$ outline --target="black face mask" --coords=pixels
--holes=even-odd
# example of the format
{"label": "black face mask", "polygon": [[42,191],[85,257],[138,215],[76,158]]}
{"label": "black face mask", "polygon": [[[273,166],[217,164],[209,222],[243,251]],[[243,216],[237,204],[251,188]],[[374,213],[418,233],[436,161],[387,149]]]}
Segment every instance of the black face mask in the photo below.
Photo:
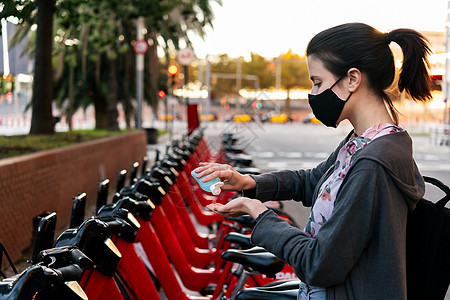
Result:
{"label": "black face mask", "polygon": [[345,104],[349,99],[352,94],[351,92],[346,100],[339,98],[331,89],[345,76],[340,78],[329,88],[323,91],[322,93],[315,95],[308,94],[309,104],[316,118],[328,127],[332,127],[336,128],[338,119],[341,114]]}

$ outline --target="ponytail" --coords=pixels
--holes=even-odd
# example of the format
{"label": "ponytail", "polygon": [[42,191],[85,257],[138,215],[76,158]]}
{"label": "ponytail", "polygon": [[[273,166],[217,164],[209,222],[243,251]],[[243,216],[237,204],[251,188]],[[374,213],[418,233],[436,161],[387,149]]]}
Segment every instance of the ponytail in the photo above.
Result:
{"label": "ponytail", "polygon": [[431,54],[428,41],[423,35],[416,31],[409,29],[397,29],[385,34],[385,39],[388,44],[392,41],[396,43],[401,47],[403,54],[403,61],[398,83],[398,87],[400,91],[404,90],[411,96],[413,100],[426,102],[432,98],[431,92],[432,82],[428,72],[429,66],[428,55]]}
{"label": "ponytail", "polygon": [[431,92],[432,82],[428,72],[429,64],[427,56],[431,53],[427,39],[415,30],[409,29],[397,29],[385,34],[368,25],[361,23],[346,23],[323,31],[314,36],[308,44],[306,52],[307,56],[313,55],[320,59],[326,68],[338,78],[345,75],[348,70],[353,67],[358,69],[367,75],[370,86],[383,100],[387,106],[395,122],[398,123],[397,111],[386,91],[393,83],[395,76],[395,67],[393,54],[389,46],[390,41],[396,42],[401,48],[403,52],[403,63],[399,79],[398,86],[400,91],[404,90],[411,96],[413,100],[426,102],[431,99]]}

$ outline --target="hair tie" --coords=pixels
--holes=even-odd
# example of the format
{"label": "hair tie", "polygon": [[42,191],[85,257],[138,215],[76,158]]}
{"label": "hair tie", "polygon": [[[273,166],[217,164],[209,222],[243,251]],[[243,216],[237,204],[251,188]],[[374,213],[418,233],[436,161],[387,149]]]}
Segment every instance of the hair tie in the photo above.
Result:
{"label": "hair tie", "polygon": [[388,45],[392,42],[392,35],[391,37],[390,33],[385,33],[383,34],[384,38],[385,44]]}

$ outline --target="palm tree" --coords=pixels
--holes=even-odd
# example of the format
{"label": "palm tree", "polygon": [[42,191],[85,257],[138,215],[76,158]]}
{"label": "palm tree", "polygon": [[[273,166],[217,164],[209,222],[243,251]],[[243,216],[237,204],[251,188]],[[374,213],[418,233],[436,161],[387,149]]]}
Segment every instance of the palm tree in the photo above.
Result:
{"label": "palm tree", "polygon": [[[198,34],[204,35],[203,27],[211,24],[213,16],[208,0],[196,0],[188,3],[178,0],[143,0],[139,1],[123,0],[105,0],[95,1],[61,0],[58,4],[58,13],[56,17],[57,30],[55,34],[60,36],[61,40],[54,47],[56,70],[54,95],[61,106],[69,98],[65,113],[69,116],[79,107],[85,106],[90,101],[94,102],[96,113],[96,128],[118,129],[117,120],[117,103],[121,100],[126,111],[128,127],[133,111],[131,101],[134,90],[134,55],[131,45],[136,34],[133,20],[142,14],[149,28],[146,38],[152,42],[146,56],[148,85],[144,95],[148,103],[155,108],[158,102],[157,92],[164,80],[156,50],[158,46],[164,49],[168,59],[171,51],[179,49],[181,40],[189,46],[188,31],[194,31]],[[9,15],[18,15],[23,23],[38,24],[36,47],[36,57],[35,80],[33,90],[33,116],[31,133],[53,133],[53,121],[51,112],[52,96],[52,70],[51,66],[53,35],[52,29],[55,6],[55,0],[21,0],[23,9],[4,9],[0,14],[0,18]],[[158,40],[159,35],[165,41],[163,45],[159,45]],[[68,45],[63,41],[75,41],[80,43]],[[36,20],[32,13],[37,8]]]}
{"label": "palm tree", "polygon": [[6,1],[0,14],[0,19],[12,16],[17,18],[22,23],[37,23],[37,27],[36,34],[34,79],[33,84],[32,109],[32,117],[30,134],[54,134],[54,125],[51,108],[52,100],[52,68],[51,59],[53,28],[53,15],[55,11],[55,0],[19,0],[17,1]]}

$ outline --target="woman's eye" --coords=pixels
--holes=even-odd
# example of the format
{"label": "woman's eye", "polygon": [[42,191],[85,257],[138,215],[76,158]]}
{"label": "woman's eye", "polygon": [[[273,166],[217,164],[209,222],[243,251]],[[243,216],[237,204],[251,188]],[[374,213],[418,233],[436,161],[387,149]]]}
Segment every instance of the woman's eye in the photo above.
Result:
{"label": "woman's eye", "polygon": [[321,83],[322,82],[317,82],[312,84],[314,85],[312,86],[319,87],[320,87]]}

